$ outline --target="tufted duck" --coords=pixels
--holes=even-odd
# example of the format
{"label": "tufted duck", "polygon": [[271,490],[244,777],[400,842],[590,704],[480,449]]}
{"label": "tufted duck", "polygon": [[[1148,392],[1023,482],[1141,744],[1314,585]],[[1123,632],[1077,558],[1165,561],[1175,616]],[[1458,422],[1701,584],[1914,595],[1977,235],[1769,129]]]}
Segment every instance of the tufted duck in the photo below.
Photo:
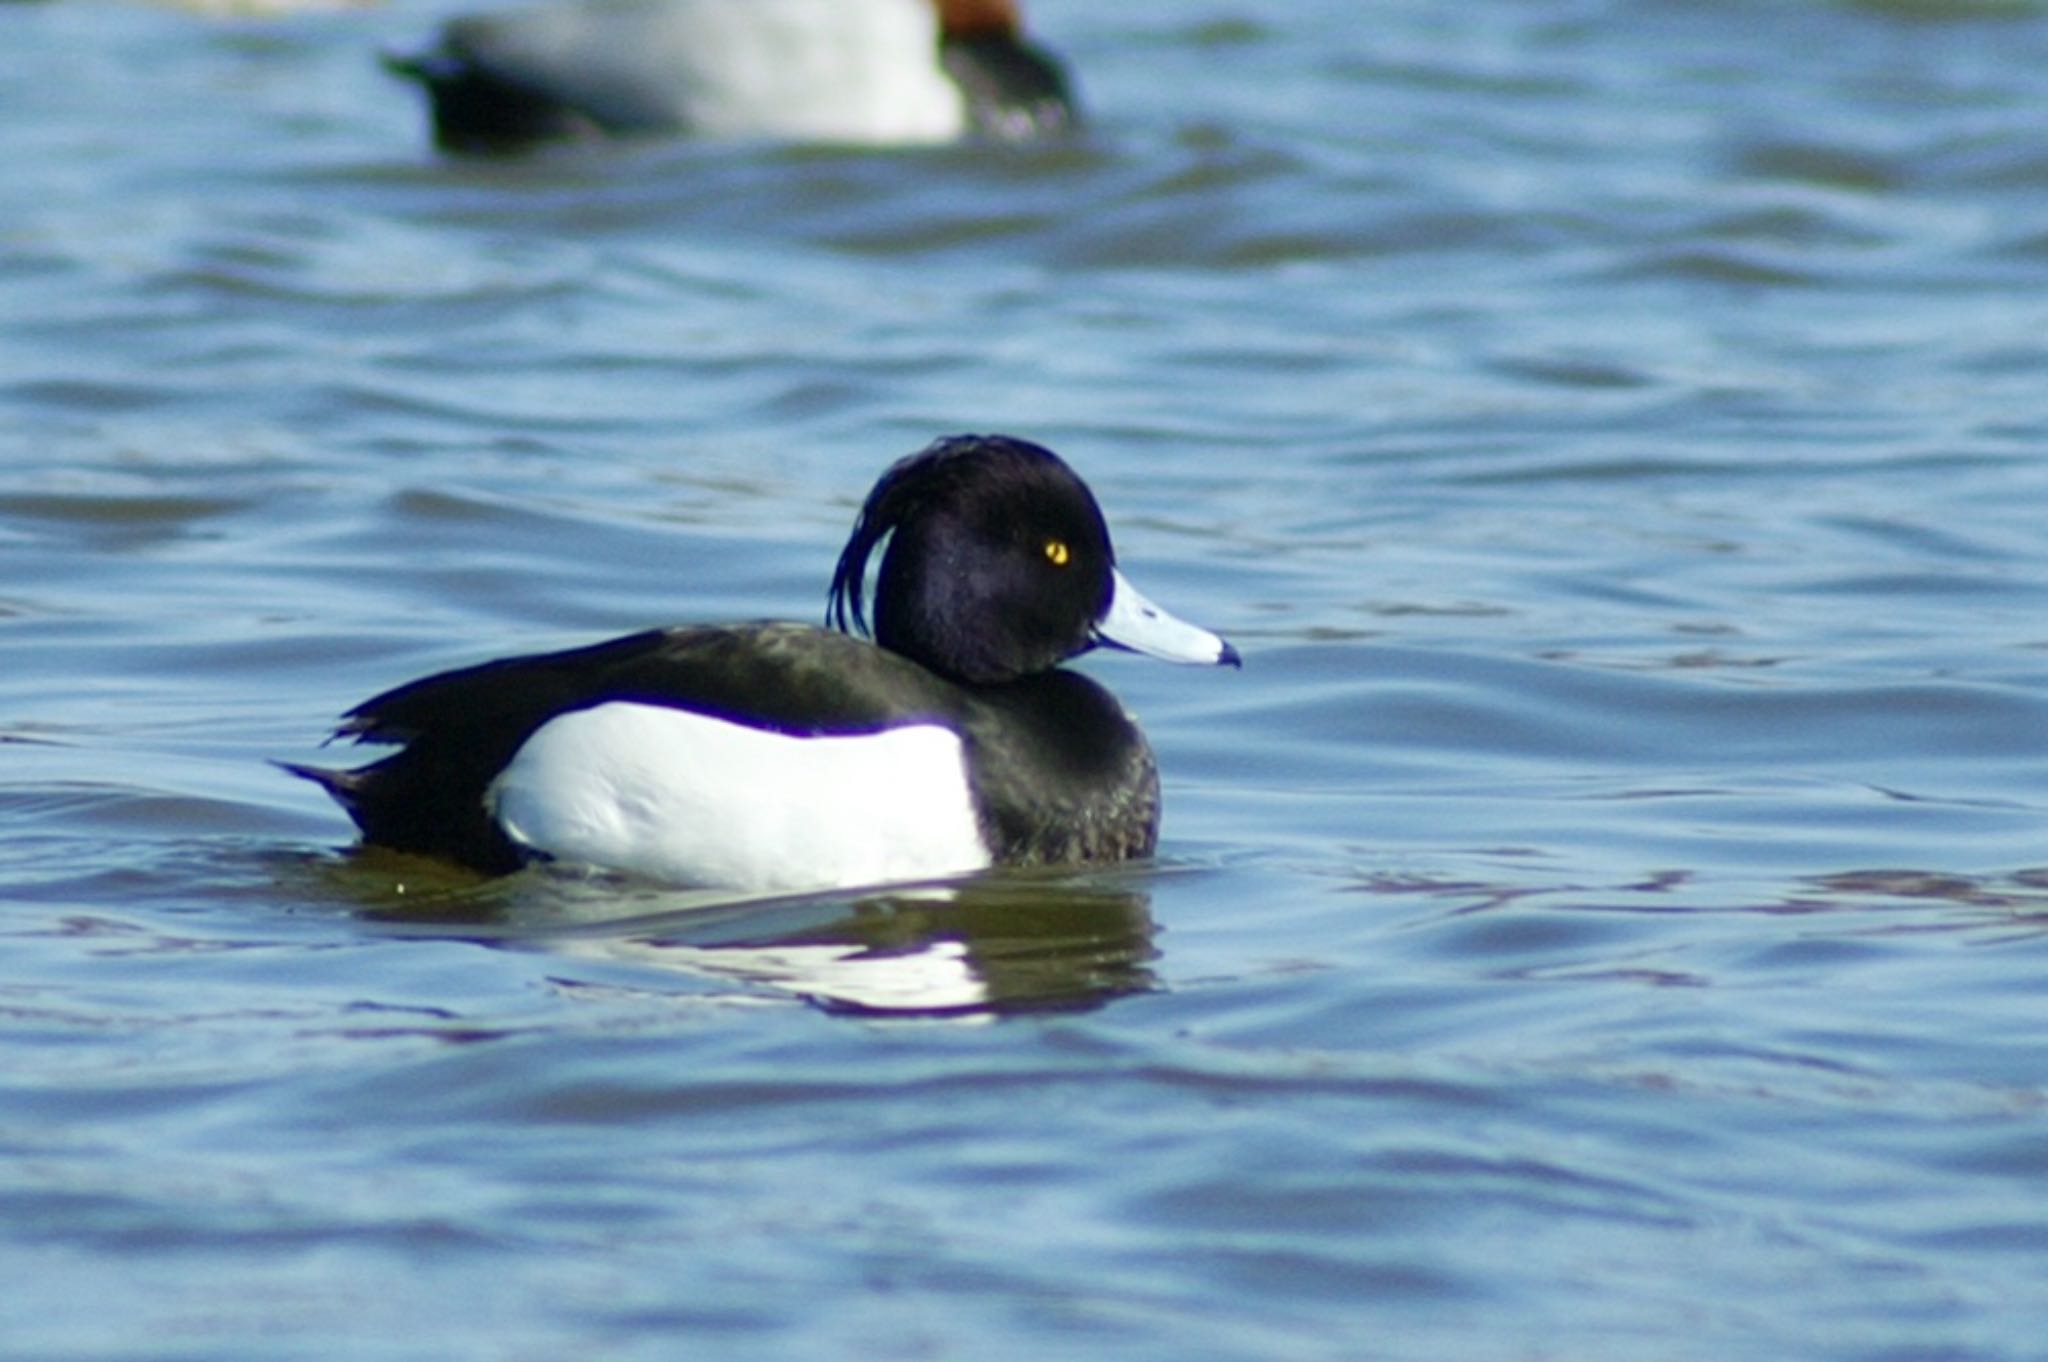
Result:
{"label": "tufted duck", "polygon": [[[866,499],[830,584],[826,628],[770,622],[653,630],[570,651],[515,657],[431,676],[382,694],[350,710],[335,736],[404,746],[393,755],[353,771],[286,765],[325,788],[354,818],[366,842],[450,858],[491,874],[541,859],[621,871],[673,883],[773,892],[942,877],[1000,865],[1112,861],[1151,855],[1160,823],[1158,771],[1146,738],[1105,688],[1058,663],[1101,644],[1185,663],[1239,665],[1234,647],[1148,602],[1117,571],[1106,525],[1091,491],[1052,451],[1015,437],[963,435],[943,439],[889,468]],[[884,540],[868,640],[867,563]]]}

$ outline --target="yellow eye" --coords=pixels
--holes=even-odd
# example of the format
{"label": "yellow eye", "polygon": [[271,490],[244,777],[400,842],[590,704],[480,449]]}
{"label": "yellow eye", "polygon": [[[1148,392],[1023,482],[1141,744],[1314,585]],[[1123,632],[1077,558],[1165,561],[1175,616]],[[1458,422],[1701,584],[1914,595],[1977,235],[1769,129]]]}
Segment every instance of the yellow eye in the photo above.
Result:
{"label": "yellow eye", "polygon": [[1068,545],[1060,539],[1052,539],[1045,542],[1043,549],[1044,555],[1053,565],[1064,567],[1070,560],[1070,551]]}

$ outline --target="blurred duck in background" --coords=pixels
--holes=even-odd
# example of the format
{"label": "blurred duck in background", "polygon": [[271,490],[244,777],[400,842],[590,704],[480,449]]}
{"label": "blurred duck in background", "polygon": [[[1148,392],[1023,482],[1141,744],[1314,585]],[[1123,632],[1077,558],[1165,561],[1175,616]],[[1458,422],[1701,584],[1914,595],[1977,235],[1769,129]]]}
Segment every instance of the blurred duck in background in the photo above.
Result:
{"label": "blurred duck in background", "polygon": [[972,137],[1017,141],[1062,133],[1077,124],[1076,106],[1061,62],[1024,37],[1017,0],[557,0],[516,9],[459,17],[443,27],[438,46],[417,55],[387,57],[391,69],[422,84],[430,96],[436,141],[446,150],[469,153],[518,151],[548,141],[669,134],[871,145],[937,143]]}

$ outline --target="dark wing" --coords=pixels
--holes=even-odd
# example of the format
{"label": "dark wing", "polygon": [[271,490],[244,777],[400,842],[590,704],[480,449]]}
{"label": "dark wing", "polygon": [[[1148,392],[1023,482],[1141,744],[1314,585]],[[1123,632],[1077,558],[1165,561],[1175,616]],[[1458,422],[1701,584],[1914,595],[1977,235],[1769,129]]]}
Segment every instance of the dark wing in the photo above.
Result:
{"label": "dark wing", "polygon": [[431,676],[376,696],[348,712],[336,735],[370,743],[400,743],[403,750],[365,767],[345,771],[288,764],[286,769],[322,785],[351,814],[367,842],[447,857],[492,873],[514,870],[523,858],[486,814],[484,790],[539,727],[555,716],[615,700],[686,709],[791,734],[871,732],[908,722],[950,718],[961,704],[958,692],[921,669],[864,641],[801,624],[763,624],[650,631],[579,649],[505,659]]}

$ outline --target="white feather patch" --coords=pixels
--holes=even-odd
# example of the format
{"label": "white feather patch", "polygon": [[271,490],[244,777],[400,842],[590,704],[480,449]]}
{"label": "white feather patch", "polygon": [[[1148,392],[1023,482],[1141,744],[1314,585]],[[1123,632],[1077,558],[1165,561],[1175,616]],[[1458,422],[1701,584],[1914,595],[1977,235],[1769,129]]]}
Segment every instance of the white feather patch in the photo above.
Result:
{"label": "white feather patch", "polygon": [[688,130],[711,137],[769,136],[836,142],[942,141],[958,137],[967,129],[966,99],[940,66],[938,17],[928,0],[586,0],[582,4],[535,6],[502,25],[506,47],[540,70],[555,70],[569,86],[615,87],[660,104]]}
{"label": "white feather patch", "polygon": [[992,862],[975,820],[960,739],[942,726],[913,725],[860,736],[792,737],[682,710],[625,701],[558,716],[536,731],[485,793],[486,806],[514,842],[564,861],[624,871],[670,883],[765,891],[857,886],[948,876],[985,868]]}

